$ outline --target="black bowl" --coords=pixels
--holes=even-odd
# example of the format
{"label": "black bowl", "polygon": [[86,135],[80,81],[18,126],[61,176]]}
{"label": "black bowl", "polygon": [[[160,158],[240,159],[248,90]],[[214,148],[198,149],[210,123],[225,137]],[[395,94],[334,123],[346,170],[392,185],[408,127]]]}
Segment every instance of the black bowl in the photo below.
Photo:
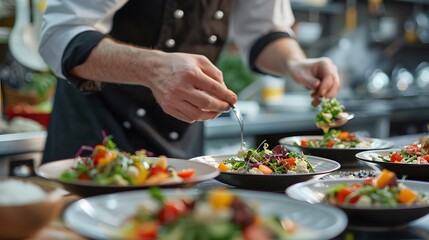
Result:
{"label": "black bowl", "polygon": [[[308,160],[313,166],[315,173],[297,174],[282,174],[274,175],[252,174],[228,172],[222,172],[215,178],[220,182],[240,188],[263,191],[267,191],[282,192],[289,186],[296,183],[314,179],[318,179],[326,175],[339,169],[341,165],[335,161],[324,158],[312,156],[308,156]],[[220,162],[231,157],[231,155],[215,155],[213,156],[203,156],[190,159],[192,161],[202,162],[217,168]]]}
{"label": "black bowl", "polygon": [[385,162],[374,159],[379,156],[383,156],[390,155],[392,151],[399,152],[402,150],[398,148],[399,149],[376,150],[364,151],[356,154],[356,158],[368,164],[369,165],[373,165],[380,169],[387,169],[396,173],[396,175],[400,178],[429,181],[429,164],[398,163]]}
{"label": "black bowl", "polygon": [[302,152],[307,155],[317,156],[326,158],[334,160],[340,163],[342,168],[353,168],[358,166],[360,162],[356,159],[355,155],[360,152],[369,150],[378,149],[385,149],[390,148],[395,144],[392,142],[374,138],[360,138],[364,140],[371,142],[371,147],[365,148],[327,148],[303,147],[299,146],[302,139],[303,140],[309,140],[322,139],[323,136],[309,135],[311,136],[298,136],[286,137],[279,140],[279,143],[287,148],[298,152]]}
{"label": "black bowl", "polygon": [[[423,217],[429,214],[429,205],[419,206],[400,204],[398,207],[370,207],[348,206],[342,206],[338,208],[342,209],[347,215],[349,220],[350,227],[372,229],[391,229],[403,227],[413,221]],[[328,189],[338,184],[362,183],[363,179],[338,179],[334,180],[327,180],[299,183],[289,187],[286,191],[288,196],[294,199],[304,201],[315,204],[318,203],[322,203],[327,190]],[[429,183],[423,182],[405,180],[401,182],[411,189],[429,195]]]}

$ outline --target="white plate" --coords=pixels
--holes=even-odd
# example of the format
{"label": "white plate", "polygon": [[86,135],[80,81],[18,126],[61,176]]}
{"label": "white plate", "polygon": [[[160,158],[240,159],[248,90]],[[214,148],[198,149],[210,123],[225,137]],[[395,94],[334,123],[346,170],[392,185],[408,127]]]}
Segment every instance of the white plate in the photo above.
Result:
{"label": "white plate", "polygon": [[[154,185],[137,185],[127,186],[105,185],[101,185],[93,182],[83,181],[64,181],[59,179],[60,175],[65,171],[69,169],[73,166],[75,159],[68,159],[64,160],[55,161],[43,164],[36,169],[36,174],[43,178],[60,182],[68,191],[81,196],[90,196],[108,193],[123,191],[135,190],[147,188]],[[218,170],[205,164],[182,159],[167,158],[167,161],[169,166],[170,166],[178,171],[191,168],[196,170],[195,174],[192,178],[186,179],[178,183],[168,183],[157,185],[163,187],[189,187],[197,183],[214,178],[219,174]],[[155,160],[158,158],[149,157],[149,159]]]}
{"label": "white plate", "polygon": [[[120,238],[119,233],[121,223],[128,217],[134,214],[139,205],[146,201],[152,201],[148,190],[140,190],[138,191],[126,192],[96,196],[76,201],[66,208],[63,217],[66,226],[89,238],[98,239],[116,239]],[[292,239],[330,239],[338,235],[343,232],[347,225],[347,219],[345,214],[341,211],[333,207],[326,205],[314,205],[289,199],[285,195],[272,193],[256,192],[241,190],[231,190],[235,194],[239,195],[244,201],[256,202],[258,209],[262,215],[276,215],[282,218],[288,218],[295,222],[301,228]],[[185,196],[196,196],[198,191],[190,189],[179,189],[175,190],[169,189],[163,191],[167,198]]]}
{"label": "white plate", "polygon": [[[312,156],[307,156],[315,171],[314,173],[290,174],[262,175],[264,174],[237,173],[231,172],[221,172],[216,179],[224,183],[240,188],[268,191],[280,191],[282,192],[289,186],[296,183],[313,179],[318,179],[339,169],[341,165],[335,161],[324,158]],[[219,165],[219,163],[233,156],[231,155],[213,155],[211,156],[202,156],[190,159],[190,161],[195,161],[207,164],[215,168]]]}

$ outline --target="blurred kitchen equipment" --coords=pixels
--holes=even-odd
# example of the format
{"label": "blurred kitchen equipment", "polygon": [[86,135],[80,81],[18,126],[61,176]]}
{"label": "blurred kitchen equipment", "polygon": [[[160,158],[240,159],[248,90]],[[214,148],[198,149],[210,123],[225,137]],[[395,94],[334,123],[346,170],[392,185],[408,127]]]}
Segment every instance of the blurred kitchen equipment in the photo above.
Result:
{"label": "blurred kitchen equipment", "polygon": [[309,13],[309,16],[308,21],[297,22],[295,30],[296,38],[300,43],[305,44],[311,44],[319,40],[322,34],[323,28],[322,24],[320,24],[320,21],[319,12],[315,10],[311,9]]}
{"label": "blurred kitchen equipment", "polygon": [[404,94],[404,92],[408,91],[414,82],[414,77],[412,73],[410,72],[404,67],[398,65],[393,69],[392,73],[392,77],[393,83],[397,90],[398,90],[402,93],[400,94]]}
{"label": "blurred kitchen equipment", "polygon": [[357,17],[356,0],[347,0],[346,4],[345,21],[345,31],[348,32],[352,32],[356,29],[357,23]]}
{"label": "blurred kitchen equipment", "polygon": [[[40,38],[40,31],[44,6],[44,0],[32,0],[33,5],[32,8],[32,12],[30,15],[30,0],[16,0],[16,13],[14,26],[10,34],[9,43],[9,48],[12,55],[18,62],[26,67],[36,71],[47,72],[49,68],[38,53],[38,49]],[[32,19],[32,22],[29,20]]]}
{"label": "blurred kitchen equipment", "polygon": [[416,24],[417,22],[416,30],[417,36],[418,38],[421,43],[429,43],[429,18],[428,14],[424,12],[422,7],[419,7],[417,12],[415,16]]}
{"label": "blurred kitchen equipment", "polygon": [[370,36],[372,41],[379,42],[385,42],[393,40],[397,35],[397,21],[394,17],[390,17],[386,16],[386,9],[383,0],[369,0],[369,4],[368,6],[370,15],[369,26],[369,30]]}
{"label": "blurred kitchen equipment", "polygon": [[425,62],[423,62],[419,64],[416,69],[416,82],[418,87],[421,88],[428,88],[429,86],[429,63]]}
{"label": "blurred kitchen equipment", "polygon": [[368,79],[367,84],[367,91],[372,94],[380,94],[383,90],[387,88],[390,80],[388,75],[382,70],[378,68],[376,68],[371,74]]}

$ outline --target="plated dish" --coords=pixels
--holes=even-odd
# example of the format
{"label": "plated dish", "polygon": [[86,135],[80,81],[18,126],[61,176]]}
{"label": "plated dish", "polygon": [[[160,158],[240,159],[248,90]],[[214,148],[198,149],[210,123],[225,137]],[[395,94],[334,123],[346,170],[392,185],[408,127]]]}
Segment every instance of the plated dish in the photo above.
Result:
{"label": "plated dish", "polygon": [[228,172],[250,174],[279,175],[277,174],[298,174],[315,173],[312,165],[308,160],[307,156],[291,151],[280,145],[276,146],[270,150],[267,143],[263,143],[255,149],[251,148],[242,150],[236,155],[222,161],[217,167],[220,172]]}
{"label": "plated dish", "polygon": [[373,165],[381,169],[385,168],[390,170],[394,172],[401,178],[411,179],[418,180],[429,180],[429,164],[427,164],[425,156],[428,155],[417,156],[407,153],[406,149],[396,148],[392,148],[392,149],[364,151],[356,154],[356,159],[360,160],[368,164]]}
{"label": "plated dish", "polygon": [[[366,143],[361,145],[357,144],[354,145],[346,144],[351,147],[344,147],[345,144],[344,141],[335,141],[337,145],[333,144],[329,147],[321,146],[321,144],[317,145],[310,144],[308,143],[315,142],[329,142],[326,137],[319,135],[309,135],[307,136],[294,136],[282,138],[279,141],[280,144],[285,146],[289,149],[297,151],[301,151],[306,155],[323,157],[337,161],[341,164],[341,167],[356,167],[359,162],[356,158],[355,155],[360,152],[369,150],[380,149],[385,149],[390,148],[394,145],[393,142],[375,138],[366,138],[358,137],[360,141]],[[347,133],[348,136],[352,136],[351,133]],[[341,132],[338,132],[339,135]]]}
{"label": "plated dish", "polygon": [[[340,164],[332,160],[324,158],[312,156],[306,156],[306,157],[314,172],[287,174],[262,174],[259,172],[253,172],[249,171],[249,173],[229,171],[222,171],[216,178],[218,181],[240,188],[267,191],[279,191],[283,192],[286,187],[296,183],[313,179],[318,179],[341,168]],[[235,155],[213,155],[211,156],[202,156],[190,159],[192,161],[204,163],[215,168],[219,168],[220,164],[226,160],[237,156]]]}
{"label": "plated dish", "polygon": [[[345,228],[347,224],[347,219],[344,213],[338,209],[327,205],[311,205],[307,203],[291,200],[279,194],[247,191],[245,190],[228,190],[227,193],[221,192],[219,196],[209,196],[214,203],[208,204],[215,204],[219,207],[232,195],[238,197],[244,204],[249,205],[258,210],[254,213],[259,215],[263,218],[268,218],[274,215],[282,221],[286,221],[293,224],[295,227],[294,233],[288,235],[286,239],[330,239],[340,234]],[[124,222],[130,223],[131,219],[137,213],[139,208],[149,207],[152,211],[158,208],[153,206],[160,206],[158,200],[154,200],[151,196],[151,192],[147,190],[136,191],[102,195],[79,200],[71,204],[65,211],[63,217],[66,226],[90,238],[97,239],[118,239],[123,238],[124,228]],[[179,199],[195,199],[202,193],[195,190],[185,189],[171,190],[173,189],[167,189],[162,191],[164,197],[166,202],[175,202]],[[213,224],[203,227],[215,228],[220,227],[214,233],[222,234],[224,230],[229,231],[229,225]],[[204,232],[208,238],[211,232],[205,230]],[[208,221],[207,215],[203,220]],[[200,238],[189,238],[192,239],[202,239]],[[223,201],[218,201],[218,197]],[[198,205],[193,207],[202,207]],[[202,219],[199,224],[203,223]],[[203,205],[207,207],[203,201]],[[218,215],[210,215],[214,217]]]}
{"label": "plated dish", "polygon": [[291,198],[312,203],[330,203],[335,205],[345,211],[349,219],[350,227],[381,228],[395,228],[405,226],[411,222],[425,216],[429,213],[429,206],[427,198],[429,194],[429,183],[406,180],[396,180],[394,174],[387,174],[385,169],[381,174],[372,180],[364,179],[344,179],[316,181],[305,182],[296,184],[290,187],[286,191],[287,195]]}
{"label": "plated dish", "polygon": [[[60,182],[64,187],[68,191],[81,196],[90,196],[108,193],[123,191],[135,190],[147,188],[152,186],[173,187],[189,187],[199,182],[215,178],[219,173],[216,169],[201,163],[191,161],[182,159],[167,158],[168,166],[178,171],[192,169],[196,170],[194,174],[191,178],[183,179],[180,181],[173,181],[155,182],[143,184],[126,185],[108,184],[102,184],[95,182],[83,180],[79,180],[75,181],[71,180],[65,180],[60,178],[62,173],[69,170],[75,166],[75,159],[69,159],[56,161],[43,164],[36,169],[36,174],[43,178]],[[156,162],[155,161],[159,158],[149,157],[149,160]]]}

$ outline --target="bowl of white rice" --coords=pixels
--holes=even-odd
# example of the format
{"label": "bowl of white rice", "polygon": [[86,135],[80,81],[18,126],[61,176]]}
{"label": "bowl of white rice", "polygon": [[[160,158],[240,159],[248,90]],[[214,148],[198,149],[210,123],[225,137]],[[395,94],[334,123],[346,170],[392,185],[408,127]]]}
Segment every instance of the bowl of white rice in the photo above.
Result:
{"label": "bowl of white rice", "polygon": [[60,212],[62,205],[62,191],[55,185],[49,182],[36,178],[26,178],[0,177],[0,239],[17,239],[28,238],[33,236],[56,217]]}

